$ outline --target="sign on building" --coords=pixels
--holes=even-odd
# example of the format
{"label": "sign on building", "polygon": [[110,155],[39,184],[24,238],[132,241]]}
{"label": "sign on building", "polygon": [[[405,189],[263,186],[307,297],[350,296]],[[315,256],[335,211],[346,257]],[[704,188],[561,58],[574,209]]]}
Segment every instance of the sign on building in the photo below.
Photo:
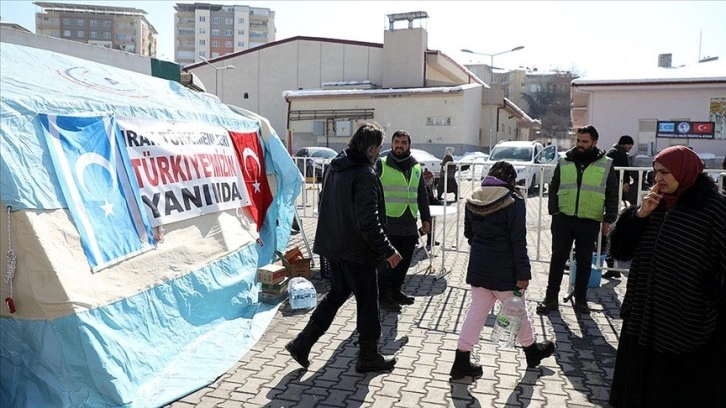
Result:
{"label": "sign on building", "polygon": [[701,122],[679,121],[658,121],[656,136],[658,138],[682,138],[705,139],[713,139],[715,126],[714,122]]}

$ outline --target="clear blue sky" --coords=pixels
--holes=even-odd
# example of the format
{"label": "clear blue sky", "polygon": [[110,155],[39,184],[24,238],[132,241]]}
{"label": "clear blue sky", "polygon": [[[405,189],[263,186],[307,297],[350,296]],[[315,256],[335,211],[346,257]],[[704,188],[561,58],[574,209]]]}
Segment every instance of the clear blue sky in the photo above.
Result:
{"label": "clear blue sky", "polygon": [[[277,40],[302,35],[383,43],[383,32],[387,27],[386,14],[413,11],[426,11],[430,17],[421,24],[428,30],[429,49],[442,50],[461,63],[489,63],[489,57],[460,53],[460,49],[465,48],[484,53],[496,53],[522,45],[525,49],[496,57],[494,66],[510,69],[521,66],[548,69],[573,69],[584,76],[601,76],[616,72],[640,71],[657,65],[658,53],[673,53],[673,66],[696,64],[699,57],[716,56],[726,60],[726,1],[665,1],[653,2],[615,1],[611,2],[569,1],[559,2],[537,1],[482,2],[462,1],[211,1],[220,4],[236,4],[270,8],[276,12]],[[147,18],[157,28],[159,58],[172,60],[173,56],[173,31],[174,1],[69,1],[65,2],[141,8],[148,13]],[[1,0],[0,17],[5,21],[18,23],[34,32],[36,7],[30,1]]]}

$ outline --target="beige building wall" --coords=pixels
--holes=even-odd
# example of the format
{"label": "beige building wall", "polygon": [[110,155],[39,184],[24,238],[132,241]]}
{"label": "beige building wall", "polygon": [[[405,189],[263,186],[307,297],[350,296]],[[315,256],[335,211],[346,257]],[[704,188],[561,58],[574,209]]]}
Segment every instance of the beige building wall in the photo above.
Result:
{"label": "beige building wall", "polygon": [[427,48],[427,32],[422,28],[409,28],[411,29],[388,30],[384,31],[384,45],[383,62],[386,69],[383,70],[383,88],[395,88],[424,87],[425,63],[425,52]]}

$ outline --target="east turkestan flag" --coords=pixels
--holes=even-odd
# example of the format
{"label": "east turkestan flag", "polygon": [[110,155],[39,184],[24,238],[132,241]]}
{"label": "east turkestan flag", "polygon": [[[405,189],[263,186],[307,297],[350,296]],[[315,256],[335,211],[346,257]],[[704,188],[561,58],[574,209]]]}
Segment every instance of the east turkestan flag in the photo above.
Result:
{"label": "east turkestan flag", "polygon": [[139,188],[135,179],[130,172],[130,163],[123,140],[113,117],[109,116],[61,116],[40,114],[41,122],[59,184],[72,218],[79,232],[83,249],[94,272],[152,248],[156,243],[148,216],[142,209]]}

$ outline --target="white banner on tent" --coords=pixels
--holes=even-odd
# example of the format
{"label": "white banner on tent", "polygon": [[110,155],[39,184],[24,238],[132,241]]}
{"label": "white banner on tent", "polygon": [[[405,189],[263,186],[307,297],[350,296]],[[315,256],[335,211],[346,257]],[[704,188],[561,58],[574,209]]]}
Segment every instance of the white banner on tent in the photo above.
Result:
{"label": "white banner on tent", "polygon": [[170,121],[121,117],[116,117],[118,122],[141,193],[142,199],[154,227],[199,216],[204,214],[242,207],[250,205],[250,200],[243,180],[234,146],[227,130],[223,127],[194,122]]}

